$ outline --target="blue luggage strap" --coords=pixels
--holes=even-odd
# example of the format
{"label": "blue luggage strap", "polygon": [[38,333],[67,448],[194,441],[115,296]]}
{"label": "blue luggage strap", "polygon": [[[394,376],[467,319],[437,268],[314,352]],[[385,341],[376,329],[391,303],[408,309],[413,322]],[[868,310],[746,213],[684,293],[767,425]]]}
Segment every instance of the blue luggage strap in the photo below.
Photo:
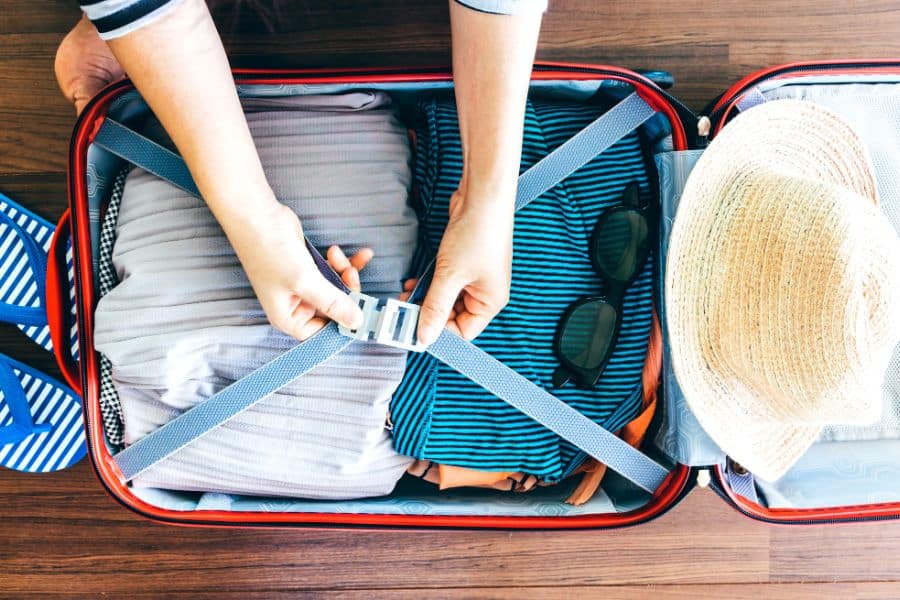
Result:
{"label": "blue luggage strap", "polygon": [[[415,351],[427,352],[650,493],[658,489],[669,473],[665,468],[548,392],[463,338],[445,329],[431,345],[423,348],[413,340],[419,311],[416,305],[389,299],[383,307],[375,298],[354,293],[365,314],[365,325],[357,331],[348,331],[332,322],[315,335],[212,396],[118,453],[114,458],[125,480],[130,480],[324,362],[357,339],[370,340]],[[634,92],[519,176],[516,210],[523,208],[648,120],[656,112]],[[195,195],[199,194],[185,163],[178,155],[116,122],[106,118],[94,140],[95,144]],[[318,251],[307,241],[307,245],[319,268],[330,282],[346,292],[350,292]],[[420,278],[419,293],[430,275],[429,271]]]}

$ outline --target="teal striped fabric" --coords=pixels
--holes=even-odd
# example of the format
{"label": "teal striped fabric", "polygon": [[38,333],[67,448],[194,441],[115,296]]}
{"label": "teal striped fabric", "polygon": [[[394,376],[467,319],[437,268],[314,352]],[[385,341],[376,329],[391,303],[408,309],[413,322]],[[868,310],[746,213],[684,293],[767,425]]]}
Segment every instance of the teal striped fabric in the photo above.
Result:
{"label": "teal striped fabric", "polygon": [[[652,197],[647,160],[634,132],[517,214],[515,222],[513,274],[509,303],[475,343],[538,385],[551,389],[551,375],[558,364],[551,345],[558,321],[568,305],[582,296],[602,294],[602,285],[587,257],[588,240],[599,215],[617,202],[628,183],[637,182],[645,199]],[[390,405],[397,451],[422,459],[483,470],[522,471],[554,482],[572,471],[585,458],[575,447],[425,353],[410,355],[407,372]],[[617,430],[637,415],[642,399],[641,379],[652,316],[653,261],[649,261],[626,295],[620,338],[597,389],[581,390],[571,387],[556,391],[557,396],[609,430]],[[436,252],[447,221],[449,202],[462,174],[462,159],[456,111],[453,102],[431,100],[420,103],[417,120],[416,199],[421,225],[417,263],[423,266]],[[599,106],[528,102],[521,169],[525,170],[605,112]]]}

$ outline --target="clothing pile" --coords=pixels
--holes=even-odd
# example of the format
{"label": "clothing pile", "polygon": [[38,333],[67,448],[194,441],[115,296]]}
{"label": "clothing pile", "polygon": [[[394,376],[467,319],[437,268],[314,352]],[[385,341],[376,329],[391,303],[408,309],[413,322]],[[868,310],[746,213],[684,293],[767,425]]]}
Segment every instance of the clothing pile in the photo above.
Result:
{"label": "clothing pile", "polygon": [[[99,303],[96,313],[96,348],[110,360],[112,381],[122,406],[125,444],[132,443],[293,346],[296,340],[271,328],[230,245],[205,203],[139,168],[127,175],[121,199],[112,259],[119,282]],[[328,362],[136,478],[135,485],[178,490],[211,491],[337,499],[389,493],[411,461],[395,451],[384,425],[390,397],[404,373],[405,352],[392,348],[356,343]],[[356,93],[344,95],[245,100],[248,122],[269,181],[278,199],[297,212],[311,241],[322,248],[338,240],[345,249],[372,247],[377,258],[361,274],[362,285],[371,295],[396,296],[409,269],[417,235],[417,219],[407,203],[411,157],[406,129],[398,122],[387,95]]]}
{"label": "clothing pile", "polygon": [[[474,343],[540,386],[550,389],[558,360],[553,351],[554,333],[567,307],[581,297],[602,295],[604,290],[588,258],[589,237],[599,216],[618,202],[627,186],[635,182],[648,202],[652,195],[639,135],[634,131],[515,215],[514,254],[509,302]],[[579,466],[585,457],[578,449],[452,369],[426,354],[412,354],[405,376],[391,404],[395,446],[401,452],[420,459],[482,471],[495,472],[499,481],[513,473],[526,474],[547,481],[558,481]],[[641,407],[643,389],[641,377],[647,353],[652,314],[653,262],[648,260],[625,296],[622,327],[616,347],[597,386],[591,390],[571,387],[554,390],[555,395],[610,431],[617,431],[634,418]],[[422,238],[417,254],[417,264],[426,264],[436,253],[448,220],[450,198],[462,175],[462,154],[456,108],[452,101],[431,99],[418,105],[416,177]],[[528,101],[526,111],[521,168],[523,172],[604,113],[599,106]]]}

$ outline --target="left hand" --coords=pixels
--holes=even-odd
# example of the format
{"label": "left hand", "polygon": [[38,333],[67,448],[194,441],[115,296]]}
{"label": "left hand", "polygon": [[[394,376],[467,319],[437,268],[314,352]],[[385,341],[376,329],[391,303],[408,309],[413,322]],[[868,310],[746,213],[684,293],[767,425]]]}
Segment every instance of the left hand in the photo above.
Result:
{"label": "left hand", "polygon": [[[470,340],[478,336],[508,302],[511,277],[513,217],[513,203],[468,196],[461,189],[451,197],[449,221],[439,248],[433,280],[421,308],[417,337],[420,342],[427,345],[433,342],[444,327]],[[405,288],[408,292],[411,288],[408,281]]]}

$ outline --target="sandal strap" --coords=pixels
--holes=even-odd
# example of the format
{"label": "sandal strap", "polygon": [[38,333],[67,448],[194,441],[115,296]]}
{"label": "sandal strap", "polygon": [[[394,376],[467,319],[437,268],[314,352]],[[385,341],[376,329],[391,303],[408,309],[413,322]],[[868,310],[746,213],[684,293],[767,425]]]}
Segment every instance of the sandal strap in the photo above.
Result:
{"label": "sandal strap", "polygon": [[10,365],[4,358],[0,355],[0,388],[3,392],[3,397],[12,418],[12,424],[0,428],[0,446],[20,442],[32,434],[49,432],[53,426],[49,424],[35,424],[31,413],[31,409],[22,384]]}
{"label": "sandal strap", "polygon": [[26,307],[0,301],[0,320],[16,324],[28,326],[44,326],[48,324],[46,309],[44,305],[47,263],[48,258],[42,247],[29,235],[24,231],[14,219],[4,212],[0,211],[0,221],[12,229],[22,242],[36,283],[38,295],[41,299],[41,306],[33,307]]}

